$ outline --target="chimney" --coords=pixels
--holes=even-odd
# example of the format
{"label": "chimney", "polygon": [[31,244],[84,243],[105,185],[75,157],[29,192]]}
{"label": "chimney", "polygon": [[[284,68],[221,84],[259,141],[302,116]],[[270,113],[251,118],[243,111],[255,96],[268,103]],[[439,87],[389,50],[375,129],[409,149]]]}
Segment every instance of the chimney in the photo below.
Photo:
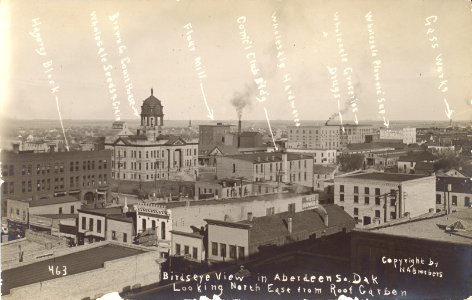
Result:
{"label": "chimney", "polygon": [[14,153],[18,154],[20,150],[20,144],[18,143],[12,143],[13,151]]}
{"label": "chimney", "polygon": [[128,210],[127,197],[125,197],[124,205],[122,209],[122,213],[125,214],[127,213],[129,209]]}
{"label": "chimney", "polygon": [[287,224],[288,230],[291,235],[293,227],[293,222],[291,217],[290,216],[287,220]]}
{"label": "chimney", "polygon": [[253,220],[253,213],[252,212],[248,212],[247,215],[247,220],[252,222]]}
{"label": "chimney", "polygon": [[238,149],[240,147],[240,143],[241,127],[241,118],[239,118],[238,123],[238,129],[237,144]]}

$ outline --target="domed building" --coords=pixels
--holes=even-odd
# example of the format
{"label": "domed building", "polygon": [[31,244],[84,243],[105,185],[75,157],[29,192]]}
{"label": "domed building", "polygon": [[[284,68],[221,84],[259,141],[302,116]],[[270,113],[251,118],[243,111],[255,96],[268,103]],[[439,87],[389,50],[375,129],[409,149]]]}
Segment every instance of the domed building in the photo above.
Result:
{"label": "domed building", "polygon": [[194,143],[188,142],[178,136],[172,135],[163,135],[162,130],[164,115],[161,100],[154,96],[154,92],[151,88],[151,95],[143,101],[141,108],[141,119],[140,126],[136,134],[115,136],[108,139],[104,148],[112,150],[112,178],[116,180],[148,181],[165,180],[194,180],[198,174],[198,143]]}
{"label": "domed building", "polygon": [[164,125],[163,120],[164,115],[163,111],[163,107],[160,100],[153,95],[153,90],[151,87],[151,94],[148,98],[143,101],[143,105],[141,107],[141,126],[143,130],[150,129],[155,131],[157,127],[160,134],[160,128]]}

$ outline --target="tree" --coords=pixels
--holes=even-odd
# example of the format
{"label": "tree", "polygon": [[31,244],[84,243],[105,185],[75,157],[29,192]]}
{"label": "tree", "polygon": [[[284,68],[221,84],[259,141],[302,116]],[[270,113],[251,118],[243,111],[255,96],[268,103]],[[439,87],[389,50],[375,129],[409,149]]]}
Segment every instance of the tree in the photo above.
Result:
{"label": "tree", "polygon": [[352,171],[362,169],[364,161],[364,155],[358,154],[346,154],[344,153],[339,156],[338,160],[340,164],[340,167],[342,171]]}

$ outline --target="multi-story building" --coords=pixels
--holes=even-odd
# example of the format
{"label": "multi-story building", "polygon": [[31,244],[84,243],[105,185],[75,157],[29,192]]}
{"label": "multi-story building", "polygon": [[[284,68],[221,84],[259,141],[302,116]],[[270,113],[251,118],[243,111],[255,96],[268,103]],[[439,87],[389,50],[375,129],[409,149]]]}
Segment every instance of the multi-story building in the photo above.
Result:
{"label": "multi-story building", "polygon": [[441,211],[452,212],[472,207],[472,201],[471,203],[472,193],[472,178],[460,177],[438,176],[436,180],[436,211],[439,212]]}
{"label": "multi-story building", "polygon": [[29,227],[30,223],[29,221],[32,215],[47,215],[56,214],[60,215],[67,214],[73,214],[77,213],[77,210],[81,208],[81,201],[74,197],[70,196],[62,196],[58,197],[54,197],[47,199],[40,199],[31,201],[8,199],[6,204],[8,228],[9,232],[17,232],[19,236],[24,236],[25,230]]}
{"label": "multi-story building", "polygon": [[355,224],[352,218],[344,211],[338,205],[323,205],[316,209],[307,210],[297,213],[291,212],[287,212],[260,217],[249,216],[247,220],[236,222],[232,222],[208,219],[204,220],[208,223],[208,260],[213,261],[243,261],[249,257],[261,252],[266,247],[282,246],[288,244],[309,239],[314,240],[326,236],[341,232],[349,232],[354,228]]}
{"label": "multi-story building", "polygon": [[70,195],[90,204],[99,201],[106,201],[111,175],[111,169],[110,165],[111,157],[111,151],[64,152],[42,153],[30,153],[1,151],[2,169],[2,178],[4,182],[2,186],[2,199],[35,200]]}
{"label": "multi-story building", "polygon": [[231,155],[222,157],[217,157],[217,165],[216,169],[217,178],[242,178],[245,180],[253,182],[256,181],[268,182],[289,183],[296,184],[309,187],[313,187],[313,158],[307,155],[288,153],[273,152],[271,153],[258,153]]}
{"label": "multi-story building", "polygon": [[387,129],[380,129],[380,139],[391,140],[399,140],[403,142],[401,143],[408,144],[412,144],[416,143],[416,128],[400,128],[396,129],[394,128],[391,128]]}
{"label": "multi-story building", "polygon": [[151,89],[151,96],[144,100],[141,113],[141,126],[136,135],[114,137],[105,142],[105,148],[111,150],[112,161],[111,162],[112,169],[111,176],[116,180],[151,181],[157,180],[184,179],[192,180],[198,175],[198,143],[188,142],[177,136],[161,134],[161,126],[163,126],[163,107],[160,100],[153,96],[153,92]]}
{"label": "multi-story building", "polygon": [[298,126],[288,126],[288,148],[305,149],[341,149],[349,144],[356,143],[363,143],[372,140],[376,130],[372,126],[364,125],[352,125],[346,124],[343,131],[343,127],[339,125],[328,125]]}
{"label": "multi-story building", "polygon": [[79,245],[108,240],[116,241],[131,244],[135,235],[135,231],[134,212],[128,212],[127,207],[115,207],[92,209],[82,209],[78,210],[78,218],[77,239]]}
{"label": "multi-story building", "polygon": [[215,124],[217,125],[199,125],[199,145],[202,149],[206,146],[211,147],[218,145],[225,145],[226,141],[225,136],[230,133],[231,129],[231,125],[220,123]]}
{"label": "multi-story building", "polygon": [[337,162],[337,150],[335,149],[298,149],[290,148],[292,149],[287,149],[287,152],[292,153],[305,154],[313,157],[314,163],[315,164],[323,165],[327,165],[336,164]]}
{"label": "multi-story building", "polygon": [[186,232],[189,233],[193,232],[192,228],[200,229],[206,225],[204,218],[224,220],[235,222],[246,219],[249,214],[255,217],[265,216],[288,211],[293,212],[298,212],[309,209],[316,208],[318,204],[318,194],[307,195],[291,193],[279,193],[258,196],[229,199],[190,201],[163,203],[140,203],[135,205],[136,217],[136,228],[138,236],[144,236],[149,240],[153,234],[155,240],[163,253],[167,253],[173,236],[172,231]]}
{"label": "multi-story building", "polygon": [[436,192],[436,181],[435,176],[412,175],[392,173],[359,173],[346,176],[335,177],[334,182],[334,203],[341,206],[362,225],[378,224],[382,224],[391,220],[402,218],[408,216],[412,217],[417,216],[435,209],[436,205],[434,199]]}

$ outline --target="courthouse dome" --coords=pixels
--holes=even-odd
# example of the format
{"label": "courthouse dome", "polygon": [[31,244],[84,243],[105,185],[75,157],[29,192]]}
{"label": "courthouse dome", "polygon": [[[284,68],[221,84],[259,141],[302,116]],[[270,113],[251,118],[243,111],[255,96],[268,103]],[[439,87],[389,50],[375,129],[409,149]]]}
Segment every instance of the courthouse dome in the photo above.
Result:
{"label": "courthouse dome", "polygon": [[146,99],[143,101],[143,105],[141,107],[141,115],[144,116],[159,116],[163,114],[163,107],[160,100],[153,95],[153,89],[151,89],[151,96]]}

